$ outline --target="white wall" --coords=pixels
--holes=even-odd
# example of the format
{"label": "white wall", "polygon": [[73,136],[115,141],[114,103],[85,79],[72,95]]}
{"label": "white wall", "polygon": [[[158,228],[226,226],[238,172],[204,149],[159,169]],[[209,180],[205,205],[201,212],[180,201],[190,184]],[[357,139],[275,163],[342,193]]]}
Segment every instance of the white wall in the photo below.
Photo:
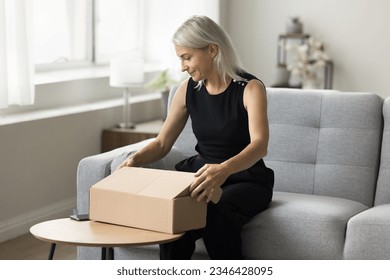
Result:
{"label": "white wall", "polygon": [[99,152],[100,148],[100,133],[103,128],[111,126],[119,118],[115,110],[107,110],[67,116],[3,126],[0,127],[1,142],[0,149],[0,176],[1,180],[0,197],[1,202],[0,221],[0,241],[13,237],[26,231],[31,224],[46,219],[71,214],[71,209],[75,207],[76,185],[76,171],[78,162],[82,157]]}
{"label": "white wall", "polygon": [[390,73],[390,34],[387,30],[390,26],[390,18],[388,14],[390,10],[390,1],[384,0],[288,0],[223,0],[227,6],[227,12],[228,20],[223,21],[239,53],[244,66],[262,79],[268,85],[272,85],[275,73],[277,38],[279,34],[285,32],[285,23],[289,16],[299,16],[304,24],[304,31],[311,34],[324,42],[328,48],[328,52],[335,64],[334,81],[333,88],[348,91],[369,91],[385,97],[390,95],[390,85],[387,80]]}

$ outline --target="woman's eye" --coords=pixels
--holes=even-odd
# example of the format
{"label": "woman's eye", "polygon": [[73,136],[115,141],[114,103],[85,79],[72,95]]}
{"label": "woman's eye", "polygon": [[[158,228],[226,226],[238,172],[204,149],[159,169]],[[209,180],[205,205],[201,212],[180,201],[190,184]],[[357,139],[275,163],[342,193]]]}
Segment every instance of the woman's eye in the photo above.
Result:
{"label": "woman's eye", "polygon": [[180,57],[180,60],[183,61],[187,61],[191,60],[191,57],[189,56],[184,56]]}

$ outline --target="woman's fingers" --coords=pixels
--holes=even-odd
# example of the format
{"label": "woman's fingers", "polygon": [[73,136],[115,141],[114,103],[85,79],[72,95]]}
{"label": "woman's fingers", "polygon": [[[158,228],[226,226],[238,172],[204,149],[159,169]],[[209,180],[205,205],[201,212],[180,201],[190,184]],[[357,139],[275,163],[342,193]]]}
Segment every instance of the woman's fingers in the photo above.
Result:
{"label": "woman's fingers", "polygon": [[194,180],[190,187],[191,196],[195,198],[199,201],[205,200],[207,202],[211,201],[214,203],[218,203],[222,194],[222,189],[219,187],[224,180],[220,181],[220,176],[218,176],[218,165],[214,164],[214,165],[207,164],[200,168],[194,175],[195,179]]}
{"label": "woman's fingers", "polygon": [[196,197],[198,202],[205,200],[207,203],[211,201],[216,204],[217,203],[218,203],[220,199],[222,194],[222,190],[219,186],[213,187],[211,187],[207,181],[205,181],[197,180],[201,178],[196,179],[192,185],[191,184],[192,189],[191,193],[191,197],[195,198]]}
{"label": "woman's fingers", "polygon": [[205,183],[203,178],[199,177],[198,178],[194,180],[190,187],[191,195],[192,197],[196,197],[197,196],[203,192],[205,188]]}
{"label": "woman's fingers", "polygon": [[222,195],[222,189],[219,187],[212,189],[207,201],[207,202],[211,201],[215,204],[217,204],[219,202]]}

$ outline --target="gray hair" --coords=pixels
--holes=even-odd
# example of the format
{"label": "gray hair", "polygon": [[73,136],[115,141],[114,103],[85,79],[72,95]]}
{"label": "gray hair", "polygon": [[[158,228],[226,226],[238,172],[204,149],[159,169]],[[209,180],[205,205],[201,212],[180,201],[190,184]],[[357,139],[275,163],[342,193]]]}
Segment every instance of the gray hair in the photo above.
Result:
{"label": "gray hair", "polygon": [[[237,55],[234,47],[228,34],[216,23],[211,19],[205,16],[193,16],[184,22],[173,35],[172,42],[176,45],[186,47],[199,49],[204,48],[212,44],[218,45],[218,52],[214,60],[218,71],[222,79],[226,82],[226,76],[229,76],[237,81],[243,81],[244,79],[237,74],[244,71],[241,65],[241,63]],[[203,80],[198,83],[199,88],[203,84]]]}

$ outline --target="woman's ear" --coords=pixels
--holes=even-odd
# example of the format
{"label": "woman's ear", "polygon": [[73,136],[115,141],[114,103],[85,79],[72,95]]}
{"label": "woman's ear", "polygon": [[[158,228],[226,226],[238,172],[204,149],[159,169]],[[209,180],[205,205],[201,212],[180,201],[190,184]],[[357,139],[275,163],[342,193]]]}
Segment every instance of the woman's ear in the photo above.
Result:
{"label": "woman's ear", "polygon": [[214,44],[210,44],[208,47],[209,52],[211,56],[213,59],[217,56],[218,52],[218,45]]}

